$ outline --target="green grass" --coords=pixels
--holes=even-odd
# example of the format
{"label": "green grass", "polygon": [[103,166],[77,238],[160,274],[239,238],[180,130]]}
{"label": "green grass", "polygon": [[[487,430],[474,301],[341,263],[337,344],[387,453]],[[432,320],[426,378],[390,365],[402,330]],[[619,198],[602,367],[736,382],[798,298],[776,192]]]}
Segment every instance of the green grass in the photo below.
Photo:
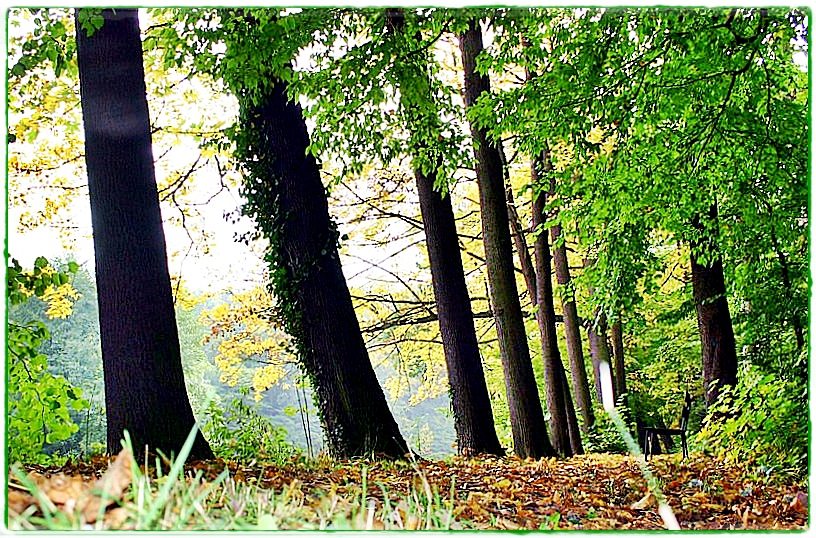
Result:
{"label": "green grass", "polygon": [[[158,457],[151,473],[149,467],[141,468],[132,456],[130,461],[132,480],[121,499],[117,499],[104,516],[92,524],[85,523],[79,510],[67,511],[65,506],[57,506],[16,466],[11,473],[37,499],[40,509],[33,505],[8,522],[9,530],[102,530],[115,529],[142,530],[266,530],[289,529],[318,530],[410,529],[439,529],[463,528],[463,522],[453,522],[453,486],[447,498],[431,487],[421,470],[413,463],[417,478],[408,494],[390,493],[384,485],[367,483],[367,466],[362,467],[363,483],[340,494],[335,488],[324,491],[307,490],[297,479],[277,492],[237,479],[226,469],[213,480],[205,480],[203,471],[185,471],[184,465],[190,451],[195,433],[194,429],[175,461],[169,461],[169,469],[165,472]],[[127,434],[122,446],[131,449]]]}

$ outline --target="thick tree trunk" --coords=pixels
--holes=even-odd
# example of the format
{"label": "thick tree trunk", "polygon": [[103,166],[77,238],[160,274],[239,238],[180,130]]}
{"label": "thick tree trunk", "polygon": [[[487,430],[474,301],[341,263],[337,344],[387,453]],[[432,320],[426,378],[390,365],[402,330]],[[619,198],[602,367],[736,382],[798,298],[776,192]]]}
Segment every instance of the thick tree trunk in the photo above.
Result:
{"label": "thick tree trunk", "polygon": [[[485,133],[471,122],[480,197],[482,224],[489,288],[502,358],[515,451],[519,457],[541,457],[555,455],[548,436],[536,382],[534,377],[515,278],[501,161],[497,148],[487,140]],[[465,104],[469,109],[482,93],[490,91],[488,79],[476,72],[475,65],[477,56],[483,48],[480,28],[477,21],[472,20],[467,31],[459,39],[463,61],[465,84]]]}
{"label": "thick tree trunk", "polygon": [[[722,260],[717,250],[715,242],[699,216],[694,218],[692,225],[700,233],[700,239],[691,242],[691,263],[693,292],[702,347],[703,377],[706,405],[710,406],[717,398],[721,387],[725,385],[735,385],[737,381],[737,360],[735,339],[727,299]],[[716,230],[717,208],[713,203],[709,209],[709,219],[714,222]],[[704,264],[699,262],[702,253],[711,261]]]}
{"label": "thick tree trunk", "polygon": [[244,165],[251,173],[245,180],[244,190],[253,207],[248,210],[255,215],[266,236],[272,238],[269,253],[274,270],[275,288],[290,332],[298,344],[299,358],[314,386],[330,452],[337,457],[363,456],[372,453],[403,458],[408,449],[388,406],[369,359],[339,260],[336,228],[329,215],[326,192],[314,157],[306,152],[309,140],[300,106],[287,100],[286,84],[278,81],[255,106],[242,100],[242,120],[249,146],[242,157]]}
{"label": "thick tree trunk", "polygon": [[[451,198],[434,189],[436,175],[423,173],[419,166],[415,166],[415,174],[440,329],[446,363],[459,454],[469,456],[481,453],[500,455],[505,454],[496,435],[491,405],[480,357],[472,310],[462,262]],[[411,84],[415,91],[402,93],[400,104],[409,121],[412,145],[417,151],[427,149],[435,133],[422,132],[421,126],[439,127],[440,122],[434,107],[426,65],[420,57],[402,64],[400,85]],[[385,9],[386,29],[398,39],[405,39],[411,51],[420,48],[421,35],[410,37],[402,35],[405,19],[402,8]],[[428,92],[421,92],[418,88],[428,88]],[[414,153],[415,162],[420,160]]]}
{"label": "thick tree trunk", "polygon": [[[550,416],[549,420],[551,441],[555,450],[561,455],[569,457],[572,453],[564,394],[568,387],[562,381],[565,377],[557,341],[552,284],[552,273],[548,234],[542,229],[535,239],[536,284],[537,288],[537,319],[541,336],[542,354],[545,370],[547,405]],[[532,224],[533,229],[538,229],[546,223],[545,208],[545,194],[541,192],[533,195]],[[538,169],[541,159],[534,159],[532,165],[532,179],[534,184],[540,184]]]}
{"label": "thick tree trunk", "polygon": [[[135,456],[142,458],[146,449],[177,455],[195,422],[185,387],[160,208],[155,178],[139,24],[136,9],[102,10],[104,25],[89,37],[79,22],[81,10],[76,11],[77,49],[94,246],[107,417],[107,448],[109,453],[118,453],[125,429],[129,432]],[[212,458],[212,453],[205,439],[198,433],[190,454],[191,458]]]}
{"label": "thick tree trunk", "polygon": [[504,453],[496,435],[489,395],[482,368],[470,301],[460,254],[454,216],[449,196],[444,197],[433,188],[434,180],[415,171],[432,277],[433,286],[446,361],[459,453],[465,455],[484,453],[500,455]]}
{"label": "thick tree trunk", "polygon": [[612,325],[610,329],[613,357],[613,368],[615,383],[615,390],[617,397],[625,396],[627,392],[626,383],[626,376],[624,360],[624,354],[623,333],[621,321],[617,320]]}

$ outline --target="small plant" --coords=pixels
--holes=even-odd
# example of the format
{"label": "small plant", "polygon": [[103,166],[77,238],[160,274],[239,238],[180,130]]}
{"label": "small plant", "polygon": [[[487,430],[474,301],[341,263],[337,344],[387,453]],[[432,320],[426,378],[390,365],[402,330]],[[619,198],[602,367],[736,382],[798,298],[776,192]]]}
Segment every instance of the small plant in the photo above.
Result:
{"label": "small plant", "polygon": [[231,460],[242,461],[250,461],[255,459],[270,460],[281,463],[299,454],[298,449],[288,442],[286,429],[273,424],[266,418],[260,415],[254,407],[248,403],[248,389],[242,388],[240,397],[233,400],[225,410],[211,402],[207,410],[208,420],[202,428],[202,432],[209,442],[216,456]]}

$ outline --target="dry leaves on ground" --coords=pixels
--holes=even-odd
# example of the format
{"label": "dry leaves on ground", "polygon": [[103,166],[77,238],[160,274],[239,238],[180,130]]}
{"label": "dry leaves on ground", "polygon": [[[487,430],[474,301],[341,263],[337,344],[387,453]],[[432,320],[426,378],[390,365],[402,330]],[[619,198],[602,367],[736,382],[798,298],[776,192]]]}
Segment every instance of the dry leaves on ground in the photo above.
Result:
{"label": "dry leaves on ground", "polygon": [[[278,497],[296,501],[288,519],[275,519],[276,528],[301,528],[314,524],[329,511],[346,513],[362,520],[353,528],[427,528],[414,507],[409,509],[405,499],[438,499],[445,508],[441,523],[456,528],[497,529],[660,529],[664,526],[636,459],[630,456],[595,454],[564,459],[521,460],[516,458],[456,458],[446,461],[395,462],[358,460],[319,464],[297,460],[282,466],[245,466],[223,460],[195,462],[188,466],[188,475],[202,471],[205,480],[212,480],[227,467],[234,483],[242,482],[281,493]],[[751,475],[750,470],[726,466],[712,459],[697,456],[683,462],[678,456],[659,456],[649,463],[682,529],[807,529],[808,501],[807,489],[793,484],[775,484]],[[48,499],[68,512],[78,512],[89,522],[115,499],[120,498],[130,481],[130,470],[121,453],[102,477],[93,480],[94,473],[69,475],[64,469],[40,470],[29,474]],[[9,501],[13,513],[20,513],[37,500],[10,484]],[[352,504],[362,498],[362,483],[366,482],[365,506],[354,511]],[[217,509],[229,508],[228,495],[222,493]],[[385,505],[392,507],[385,522],[380,519]],[[260,518],[258,524],[263,527],[269,520]]]}

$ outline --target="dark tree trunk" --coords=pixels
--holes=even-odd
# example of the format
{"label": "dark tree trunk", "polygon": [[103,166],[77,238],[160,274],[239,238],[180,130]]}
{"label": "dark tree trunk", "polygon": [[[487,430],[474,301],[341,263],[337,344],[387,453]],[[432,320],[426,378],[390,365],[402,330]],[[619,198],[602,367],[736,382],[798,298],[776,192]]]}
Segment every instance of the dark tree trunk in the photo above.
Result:
{"label": "dark tree trunk", "polygon": [[626,376],[624,360],[624,354],[623,333],[621,321],[617,320],[612,325],[610,329],[613,357],[613,368],[615,383],[615,391],[618,398],[625,397],[627,392],[626,383]]}
{"label": "dark tree trunk", "polygon": [[255,216],[271,243],[268,255],[274,270],[273,281],[288,330],[298,344],[300,361],[313,383],[330,452],[337,457],[351,457],[372,454],[401,457],[407,453],[407,446],[390,411],[369,359],[339,260],[336,227],[329,215],[326,191],[321,181],[318,164],[312,155],[306,152],[309,140],[300,106],[287,100],[285,83],[279,81],[254,105],[241,98],[242,124],[249,144],[241,158],[251,176],[245,178],[244,190],[250,203],[245,211]]}
{"label": "dark tree trunk", "polygon": [[[710,226],[706,226],[699,216],[694,218],[692,225],[700,235],[699,239],[691,242],[691,263],[693,292],[702,347],[703,377],[706,405],[710,406],[716,399],[722,386],[727,385],[735,385],[737,381],[737,360],[735,339],[727,300],[722,261],[713,238],[709,229],[716,230],[717,208],[713,203],[709,209]],[[699,262],[702,254],[710,261],[704,264]]]}
{"label": "dark tree trunk", "polygon": [[[136,457],[143,457],[145,449],[177,455],[195,422],[185,388],[161,215],[153,165],[152,147],[137,9],[103,10],[104,25],[89,37],[79,22],[81,10],[76,12],[77,49],[94,245],[107,416],[107,451],[118,453],[125,429],[129,432]],[[212,458],[212,453],[205,439],[198,432],[190,454],[190,458]]]}
{"label": "dark tree trunk", "polygon": [[[535,239],[536,284],[537,294],[536,300],[537,308],[537,319],[541,336],[542,354],[545,370],[547,405],[550,415],[549,421],[551,441],[557,453],[569,457],[572,453],[564,394],[568,387],[562,380],[566,380],[557,341],[552,283],[552,272],[548,236],[543,227],[546,222],[545,207],[546,201],[544,191],[533,195],[532,226],[534,230],[542,229]],[[532,180],[534,185],[541,184],[538,169],[541,164],[541,159],[534,159],[532,165]]]}
{"label": "dark tree trunk", "polygon": [[470,301],[460,254],[454,216],[449,196],[444,197],[433,189],[434,180],[415,171],[433,284],[446,362],[459,452],[465,455],[484,453],[500,455],[504,453],[496,435],[489,395],[482,368]]}
{"label": "dark tree trunk", "polygon": [[[487,140],[485,133],[471,122],[480,197],[482,227],[491,302],[496,324],[503,365],[515,452],[520,457],[542,457],[555,455],[547,434],[545,421],[531,362],[515,278],[501,159],[496,146]],[[466,107],[471,107],[481,94],[489,91],[489,80],[476,72],[475,65],[477,56],[483,48],[480,28],[477,21],[472,20],[467,31],[460,36],[460,47],[463,59]]]}
{"label": "dark tree trunk", "polygon": [[[415,166],[415,175],[438,315],[440,330],[445,356],[459,454],[469,456],[481,453],[500,455],[505,454],[496,435],[490,399],[482,367],[473,315],[460,252],[454,214],[450,197],[434,189],[435,175],[422,173],[419,166]],[[426,125],[438,127],[440,122],[433,105],[433,96],[429,92],[419,92],[419,87],[431,89],[425,64],[420,57],[412,61],[403,61],[400,84],[413,84],[415,92],[402,93],[400,104],[409,120],[408,128],[416,151],[427,149],[433,133],[417,132],[417,128]],[[411,51],[420,46],[421,36],[402,36],[405,21],[403,9],[395,8],[385,10],[386,28],[398,39],[405,38]],[[415,152],[415,163],[419,160]]]}
{"label": "dark tree trunk", "polygon": [[[519,258],[522,273],[525,279],[529,295],[533,298],[533,307],[537,305],[538,297],[537,270],[530,256],[520,219],[516,210],[511,189],[509,184],[506,189],[507,203],[513,238]],[[583,450],[580,429],[566,376],[565,370],[561,362],[559,350],[559,358],[556,364],[561,385],[557,392],[561,394],[566,415],[570,447],[573,454],[582,454]],[[544,323],[541,318],[542,314],[542,308],[535,309],[537,322],[541,332]],[[546,338],[540,331],[542,343],[542,354],[546,353],[544,350]],[[554,322],[562,321],[554,314]],[[552,422],[550,422],[550,430],[552,433]],[[552,293],[550,293],[550,302],[552,302]],[[548,408],[551,403],[548,398]]]}
{"label": "dark tree trunk", "polygon": [[[565,336],[572,380],[572,384],[576,402],[582,417],[582,432],[586,435],[594,424],[595,418],[590,395],[580,332],[580,322],[577,312],[577,308],[573,292],[565,245],[558,242],[561,235],[561,225],[554,225],[550,230],[553,247],[553,260],[557,281],[562,290],[561,299]],[[551,182],[550,195],[554,195],[554,184]]]}

